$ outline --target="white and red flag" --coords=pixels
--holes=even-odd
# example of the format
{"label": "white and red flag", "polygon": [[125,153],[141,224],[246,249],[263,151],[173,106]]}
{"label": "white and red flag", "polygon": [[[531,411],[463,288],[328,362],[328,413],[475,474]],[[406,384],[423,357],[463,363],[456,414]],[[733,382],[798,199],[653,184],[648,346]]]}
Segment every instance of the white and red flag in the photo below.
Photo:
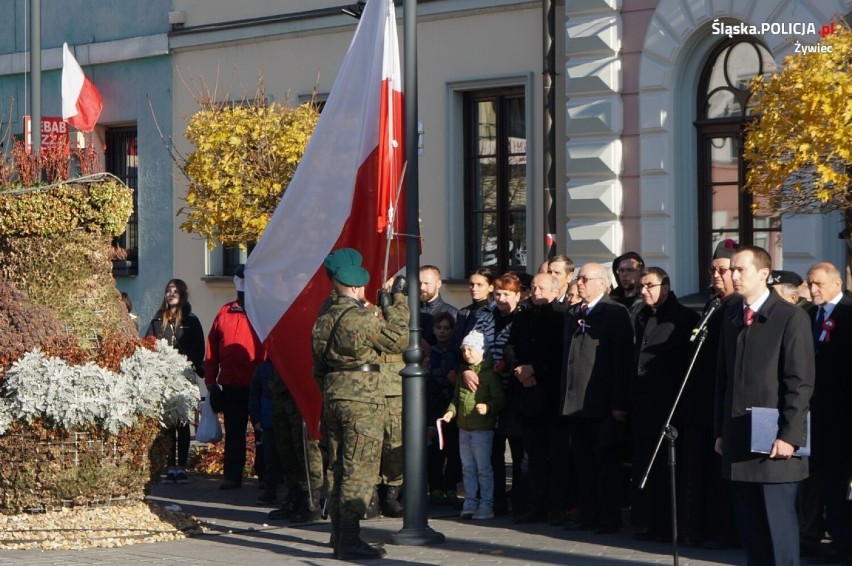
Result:
{"label": "white and red flag", "polygon": [[[371,274],[366,297],[373,297],[381,284],[387,260],[391,274],[404,265],[403,215],[394,212],[405,208],[400,193],[404,159],[402,99],[396,19],[392,0],[368,0],[363,13],[314,132],[290,184],[245,266],[245,300],[248,317],[259,337],[266,342],[271,360],[298,404],[310,435],[317,439],[323,399],[312,374],[311,331],[321,305],[332,289],[322,264],[328,252],[344,247],[356,248],[363,256],[363,265]],[[389,224],[392,234],[388,247]]]}
{"label": "white and red flag", "polygon": [[93,84],[85,75],[78,62],[68,48],[68,43],[63,43],[63,62],[61,82],[62,106],[62,116],[65,121],[79,130],[85,132],[91,132],[94,128],[101,113],[103,106],[101,95]]}

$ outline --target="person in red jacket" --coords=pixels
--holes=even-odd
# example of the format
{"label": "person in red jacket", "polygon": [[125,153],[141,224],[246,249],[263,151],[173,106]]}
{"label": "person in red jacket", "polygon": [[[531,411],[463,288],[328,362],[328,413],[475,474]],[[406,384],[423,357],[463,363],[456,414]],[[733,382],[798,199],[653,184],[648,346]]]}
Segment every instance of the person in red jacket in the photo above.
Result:
{"label": "person in red jacket", "polygon": [[252,377],[256,368],[266,357],[266,349],[252,328],[244,309],[243,278],[243,268],[240,267],[234,279],[237,290],[237,299],[220,307],[208,336],[206,356],[204,367],[205,380],[210,396],[211,405],[215,411],[223,413],[225,429],[224,466],[224,481],[219,489],[235,489],[241,487],[242,477],[246,459],[246,432],[249,414],[249,394]]}

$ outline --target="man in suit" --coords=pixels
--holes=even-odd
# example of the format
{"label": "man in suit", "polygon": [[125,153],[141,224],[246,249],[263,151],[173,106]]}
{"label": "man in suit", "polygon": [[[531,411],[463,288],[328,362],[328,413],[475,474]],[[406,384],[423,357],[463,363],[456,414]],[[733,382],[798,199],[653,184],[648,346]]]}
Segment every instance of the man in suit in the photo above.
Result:
{"label": "man in suit", "polygon": [[709,316],[706,326],[706,339],[700,350],[675,416],[675,424],[679,433],[677,441],[681,451],[677,468],[680,475],[678,481],[679,533],[683,534],[685,545],[715,548],[738,546],[738,538],[735,530],[730,494],[730,482],[722,479],[720,474],[721,458],[713,449],[714,397],[716,382],[716,370],[723,315],[728,305],[742,301],[734,291],[730,268],[732,259],[740,245],[733,240],[727,239],[718,242],[713,254],[709,271],[710,287],[710,299],[704,306],[702,317],[708,315],[716,298],[721,302]]}
{"label": "man in suit", "polygon": [[621,461],[620,457],[629,402],[629,383],[632,366],[633,332],[630,316],[626,308],[612,300],[606,293],[608,282],[607,269],[599,264],[586,264],[581,268],[578,280],[578,292],[583,301],[569,308],[565,316],[564,339],[560,396],[561,415],[568,417],[573,454],[576,464],[579,520],[565,525],[568,530],[591,529],[600,534],[616,532],[621,528]]}
{"label": "man in suit", "polygon": [[[800,557],[819,557],[821,542],[825,532],[823,505],[817,481],[813,456],[809,460],[809,477],[799,482],[797,497],[797,513],[799,521],[800,541]],[[810,310],[811,302],[799,294],[804,282],[796,272],[781,270],[773,270],[766,283],[783,299],[803,309]]]}
{"label": "man in suit", "polygon": [[[808,476],[808,459],[794,456],[794,451],[807,442],[807,416],[814,380],[813,342],[810,323],[805,312],[782,299],[766,285],[772,264],[769,254],[757,246],[746,246],[739,249],[731,261],[732,280],[735,292],[743,299],[729,306],[724,313],[718,363],[714,429],[716,451],[722,455],[722,476],[731,481],[735,517],[741,541],[750,565],[799,564],[799,533],[795,504],[798,482]],[[751,452],[751,412],[752,407],[777,408],[779,413],[776,437],[767,454]]]}
{"label": "man in suit", "polygon": [[849,375],[849,353],[852,348],[852,301],[843,294],[842,279],[839,271],[832,263],[820,262],[811,267],[806,277],[813,303],[808,312],[812,323],[816,360],[816,380],[812,401],[812,445],[811,472],[817,484],[821,502],[825,507],[826,527],[833,541],[823,557],[825,562],[832,563],[852,558],[852,503],[845,498],[849,483],[852,478],[852,457],[845,447],[848,443],[848,427],[845,423],[852,404],[852,380]]}

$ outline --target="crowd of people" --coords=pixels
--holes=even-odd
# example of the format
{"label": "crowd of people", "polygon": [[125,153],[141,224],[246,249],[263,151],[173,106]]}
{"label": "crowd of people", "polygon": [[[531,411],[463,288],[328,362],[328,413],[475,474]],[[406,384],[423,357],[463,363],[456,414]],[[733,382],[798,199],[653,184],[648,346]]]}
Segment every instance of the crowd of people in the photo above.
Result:
{"label": "crowd of people", "polygon": [[[515,523],[547,522],[565,529],[612,533],[623,529],[622,510],[628,505],[637,540],[673,540],[669,445],[676,451],[677,525],[681,543],[711,548],[742,546],[750,564],[797,564],[801,555],[826,564],[852,560],[852,457],[845,448],[844,411],[852,407],[852,385],[843,357],[852,347],[852,300],[845,295],[840,270],[825,261],[812,266],[804,279],[791,272],[773,270],[766,250],[725,240],[716,247],[709,272],[713,284],[702,313],[680,303],[665,269],[646,265],[639,253],[628,252],[607,265],[588,263],[578,268],[562,254],[543,262],[535,275],[478,268],[469,275],[470,304],[458,310],[441,297],[441,270],[431,265],[420,267],[420,318],[426,367],[427,471],[430,505],[456,505],[461,520],[485,521],[510,512]],[[208,387],[214,409],[225,414],[224,490],[240,488],[245,460],[245,429],[250,422],[263,442],[261,473],[267,487],[258,501],[279,504],[279,487],[287,496],[268,518],[303,523],[330,514],[335,557],[349,559],[384,556],[382,545],[360,538],[359,520],[365,516],[402,516],[403,477],[401,355],[408,342],[406,284],[402,277],[385,284],[373,305],[363,294],[369,278],[356,249],[340,249],[323,262],[334,291],[319,312],[313,335],[314,375],[323,394],[324,443],[308,438],[296,405],[247,322],[238,283],[238,299],[221,307],[207,340],[189,306],[186,283],[172,279],[147,334],[166,339],[188,357]],[[183,483],[190,431],[176,428],[167,479]],[[755,445],[759,423],[770,429],[767,445]],[[755,409],[770,409],[769,421],[757,418]],[[511,484],[507,480],[506,451],[511,455]]]}
{"label": "crowd of people", "polygon": [[[557,256],[542,264],[535,276],[512,272],[497,276],[480,267],[469,278],[472,304],[457,311],[454,326],[450,317],[427,312],[435,322],[431,337],[454,328],[452,341],[433,342],[428,395],[429,418],[458,419],[458,427],[444,429],[445,450],[429,450],[431,501],[440,503],[451,480],[463,477],[465,497],[460,510],[461,519],[484,520],[510,511],[515,523],[546,522],[568,529],[610,533],[623,529],[622,509],[628,506],[635,539],[673,541],[673,528],[668,439],[675,435],[678,534],[681,543],[712,548],[742,546],[750,564],[797,564],[803,555],[816,563],[843,563],[852,559],[852,459],[842,447],[844,410],[852,408],[852,384],[841,356],[852,347],[852,333],[847,327],[852,310],[838,267],[822,261],[810,267],[805,280],[793,272],[773,270],[766,250],[724,239],[715,249],[710,270],[712,285],[703,313],[680,303],[665,269],[646,265],[639,253],[627,252],[608,266],[588,262],[577,270],[567,256]],[[495,396],[493,386],[478,397],[484,374],[492,385],[497,374],[503,393]],[[765,446],[752,444],[759,424],[770,428]],[[512,457],[511,489],[506,484],[504,456],[507,448]],[[771,409],[769,421],[752,419],[752,410]],[[482,434],[470,435],[484,428],[491,439],[490,453],[483,449]],[[449,450],[461,453],[462,473],[458,472]],[[483,337],[482,361],[470,359]],[[424,303],[438,304],[437,296],[421,297]],[[483,466],[483,453],[488,453],[490,466]],[[827,533],[831,543],[820,545]]]}

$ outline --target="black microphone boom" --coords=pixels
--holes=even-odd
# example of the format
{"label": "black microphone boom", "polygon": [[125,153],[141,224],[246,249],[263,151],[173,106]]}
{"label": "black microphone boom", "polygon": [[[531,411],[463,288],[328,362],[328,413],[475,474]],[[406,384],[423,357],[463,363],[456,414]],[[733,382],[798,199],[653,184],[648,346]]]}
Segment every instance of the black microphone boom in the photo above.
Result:
{"label": "black microphone boom", "polygon": [[694,342],[699,335],[704,331],[709,320],[715,311],[720,307],[721,303],[720,298],[714,298],[709,304],[698,326],[692,331],[692,335],[690,338],[690,342]]}

